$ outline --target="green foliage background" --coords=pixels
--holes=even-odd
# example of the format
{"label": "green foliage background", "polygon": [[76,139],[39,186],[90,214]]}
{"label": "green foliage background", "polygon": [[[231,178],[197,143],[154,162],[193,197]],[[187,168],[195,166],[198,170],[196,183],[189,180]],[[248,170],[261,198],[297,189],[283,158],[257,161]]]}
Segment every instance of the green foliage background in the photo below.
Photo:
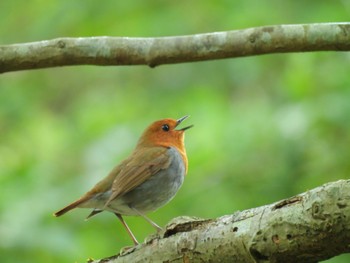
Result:
{"label": "green foliage background", "polygon": [[[0,262],[84,262],[88,257],[99,258],[112,255],[131,243],[124,229],[112,214],[104,213],[86,222],[87,210],[77,210],[58,219],[52,216],[53,212],[80,196],[104,176],[116,164],[130,153],[143,129],[152,121],[166,117],[177,118],[189,113],[192,117],[185,122],[196,126],[187,132],[186,142],[189,159],[189,173],[181,190],[173,201],[149,216],[161,225],[165,225],[172,217],[184,215],[212,218],[269,203],[294,195],[327,182],[348,178],[350,169],[350,120],[350,95],[349,54],[345,52],[316,52],[318,53],[279,54],[215,61],[162,66],[152,69],[144,66],[118,67],[80,66],[8,73],[0,76]],[[33,1],[3,0],[0,4],[0,45],[43,40],[59,37],[107,36],[127,36],[148,37],[191,34],[239,29],[267,25],[297,23],[349,21],[350,7],[349,1],[278,1],[226,0],[212,1],[54,1]],[[154,230],[143,219],[130,217],[126,220],[141,241]],[[350,257],[343,255],[328,262],[348,262]]]}

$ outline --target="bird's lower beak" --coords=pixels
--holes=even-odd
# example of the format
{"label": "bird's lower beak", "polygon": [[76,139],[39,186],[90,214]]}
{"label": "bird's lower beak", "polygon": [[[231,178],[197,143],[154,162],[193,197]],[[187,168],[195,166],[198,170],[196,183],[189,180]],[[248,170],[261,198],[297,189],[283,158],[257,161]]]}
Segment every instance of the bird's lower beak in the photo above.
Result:
{"label": "bird's lower beak", "polygon": [[[185,116],[177,120],[176,128],[181,122],[182,122],[190,116],[188,115]],[[194,126],[192,125],[179,129],[178,130],[184,131]]]}

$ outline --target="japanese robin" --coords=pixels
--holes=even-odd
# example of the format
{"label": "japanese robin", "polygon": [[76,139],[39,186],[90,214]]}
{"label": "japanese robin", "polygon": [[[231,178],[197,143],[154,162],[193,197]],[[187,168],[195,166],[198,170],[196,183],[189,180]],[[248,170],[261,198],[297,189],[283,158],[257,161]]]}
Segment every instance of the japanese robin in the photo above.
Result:
{"label": "japanese robin", "polygon": [[122,216],[141,216],[159,231],[161,228],[144,214],[155,210],[169,202],[175,195],[181,186],[187,173],[188,161],[184,144],[184,132],[194,125],[188,126],[184,128],[176,129],[181,122],[189,116],[185,116],[177,120],[171,119],[165,119],[154,122],[144,131],[131,155],[114,168],[106,177],[99,182],[89,191],[79,199],[53,214],[58,217],[75,208],[93,208],[87,219],[103,211],[109,211],[115,214],[119,219],[136,245],[139,243],[124,220]]}

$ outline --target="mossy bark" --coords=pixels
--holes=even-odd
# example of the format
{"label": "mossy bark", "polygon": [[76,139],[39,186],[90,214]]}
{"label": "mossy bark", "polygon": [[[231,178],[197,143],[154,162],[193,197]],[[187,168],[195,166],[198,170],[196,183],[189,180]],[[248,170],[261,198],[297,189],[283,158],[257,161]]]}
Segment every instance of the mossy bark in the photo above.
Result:
{"label": "mossy bark", "polygon": [[133,248],[127,249],[122,254],[92,262],[98,263],[107,262],[111,263],[128,262],[317,262],[350,251],[350,180],[342,180],[335,182],[329,183],[296,196],[268,205],[243,211],[213,219],[202,219],[187,217],[174,218],[159,235],[151,237],[144,243]]}

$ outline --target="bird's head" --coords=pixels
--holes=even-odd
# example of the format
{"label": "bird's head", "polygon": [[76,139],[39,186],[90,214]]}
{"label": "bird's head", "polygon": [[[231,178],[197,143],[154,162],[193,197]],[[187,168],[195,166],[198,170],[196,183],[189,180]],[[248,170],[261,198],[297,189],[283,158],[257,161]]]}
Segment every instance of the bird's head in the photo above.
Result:
{"label": "bird's head", "polygon": [[184,131],[194,126],[193,125],[187,126],[183,128],[177,128],[183,121],[189,117],[188,115],[177,120],[168,118],[162,120],[156,121],[146,128],[139,140],[138,146],[163,146],[167,147],[172,146],[176,147],[180,150],[184,149]]}

